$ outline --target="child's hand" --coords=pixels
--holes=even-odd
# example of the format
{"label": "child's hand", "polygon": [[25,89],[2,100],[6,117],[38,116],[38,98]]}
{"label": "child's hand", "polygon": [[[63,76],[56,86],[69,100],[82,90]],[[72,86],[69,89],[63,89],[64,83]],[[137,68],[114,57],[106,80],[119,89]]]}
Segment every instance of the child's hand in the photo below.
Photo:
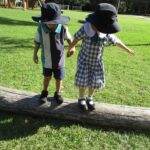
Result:
{"label": "child's hand", "polygon": [[74,54],[75,50],[75,48],[74,48],[70,50],[69,49],[67,53],[67,57],[69,57]]}
{"label": "child's hand", "polygon": [[129,55],[134,56],[135,54],[136,53],[132,50],[129,50],[128,53]]}
{"label": "child's hand", "polygon": [[34,63],[38,64],[38,58],[37,54],[34,54],[33,59]]}

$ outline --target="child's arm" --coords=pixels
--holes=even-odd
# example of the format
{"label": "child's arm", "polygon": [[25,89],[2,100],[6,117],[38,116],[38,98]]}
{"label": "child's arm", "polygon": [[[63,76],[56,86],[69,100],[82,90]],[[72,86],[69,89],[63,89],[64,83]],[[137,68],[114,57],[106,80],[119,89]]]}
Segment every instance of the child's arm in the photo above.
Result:
{"label": "child's arm", "polygon": [[69,57],[74,54],[75,50],[75,47],[76,45],[79,41],[84,39],[86,34],[85,35],[84,26],[83,26],[75,33],[74,38],[74,39],[70,45],[67,53],[67,57]]}
{"label": "child's arm", "polygon": [[40,47],[40,44],[36,43],[35,44],[33,56],[33,60],[37,65],[38,61],[38,55],[37,54]]}
{"label": "child's arm", "polygon": [[41,34],[39,33],[41,33],[41,29],[40,25],[39,25],[36,32],[34,39],[35,47],[34,45],[33,59],[34,63],[36,63],[37,65],[38,61],[38,55],[37,54],[40,47],[40,38]]}
{"label": "child's arm", "polygon": [[75,46],[78,42],[79,40],[74,39],[69,45],[69,48],[67,53],[67,57],[69,57],[74,54],[75,50]]}
{"label": "child's arm", "polygon": [[[65,39],[66,39],[69,46],[69,49],[72,43],[72,38],[70,33],[67,27],[66,28]],[[75,52],[75,47],[73,47],[72,48]],[[68,55],[67,53],[67,57],[70,57]]]}
{"label": "child's arm", "polygon": [[121,40],[117,40],[116,45],[127,52],[128,54],[133,55],[135,54],[134,51],[127,47]]}
{"label": "child's arm", "polygon": [[67,42],[70,48],[70,46],[71,42],[72,44],[72,39],[67,39]]}

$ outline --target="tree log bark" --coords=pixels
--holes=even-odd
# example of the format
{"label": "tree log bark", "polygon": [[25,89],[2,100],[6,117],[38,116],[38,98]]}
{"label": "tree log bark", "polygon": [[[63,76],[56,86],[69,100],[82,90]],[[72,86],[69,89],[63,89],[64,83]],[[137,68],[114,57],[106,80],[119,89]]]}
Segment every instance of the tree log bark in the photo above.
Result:
{"label": "tree log bark", "polygon": [[66,98],[64,103],[58,106],[54,101],[52,97],[48,97],[48,102],[41,104],[38,101],[39,95],[35,93],[28,92],[17,90],[1,87],[0,88],[0,110],[1,110],[23,114],[34,115],[44,117],[49,117],[53,118],[70,120],[84,123],[96,125],[101,127],[101,126],[117,128],[139,129],[146,130],[150,130],[150,108],[138,107],[134,107],[121,105],[109,104],[100,103],[96,103],[96,110],[92,111],[93,112],[88,111],[84,112],[79,109],[77,103],[77,101],[67,99]]}

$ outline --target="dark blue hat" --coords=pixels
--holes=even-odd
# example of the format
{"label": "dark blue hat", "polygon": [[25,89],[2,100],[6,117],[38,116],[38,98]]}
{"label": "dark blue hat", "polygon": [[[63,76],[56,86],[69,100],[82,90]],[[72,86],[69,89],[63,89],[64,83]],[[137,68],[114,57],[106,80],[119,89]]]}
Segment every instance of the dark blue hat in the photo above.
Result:
{"label": "dark blue hat", "polygon": [[113,5],[106,3],[100,3],[102,4],[98,4],[95,10],[95,12],[89,15],[88,16],[86,19],[87,22],[89,22],[95,26],[98,31],[104,33],[109,34],[119,32],[121,30],[117,20],[117,13],[116,9]]}
{"label": "dark blue hat", "polygon": [[43,4],[41,8],[41,16],[36,17],[32,17],[33,21],[40,22],[42,22],[46,24],[64,24],[65,22],[69,22],[70,20],[70,18],[66,16],[61,16],[61,11],[59,5],[58,5],[55,3],[45,3],[47,4]]}

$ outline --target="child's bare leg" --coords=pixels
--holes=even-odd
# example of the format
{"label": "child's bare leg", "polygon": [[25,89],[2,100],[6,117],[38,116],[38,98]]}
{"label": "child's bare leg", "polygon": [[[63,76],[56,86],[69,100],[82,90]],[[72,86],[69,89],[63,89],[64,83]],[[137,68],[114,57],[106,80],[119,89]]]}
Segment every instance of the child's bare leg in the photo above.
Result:
{"label": "child's bare leg", "polygon": [[86,103],[84,95],[85,95],[85,88],[79,88],[79,95],[78,104],[80,108],[81,109],[85,111],[87,108],[86,107]]}
{"label": "child's bare leg", "polygon": [[88,95],[89,97],[93,97],[93,95],[95,91],[96,90],[90,87],[88,89]]}
{"label": "child's bare leg", "polygon": [[49,77],[44,77],[43,82],[43,89],[44,91],[48,91],[49,81],[50,83],[51,76]]}
{"label": "child's bare leg", "polygon": [[58,104],[62,104],[63,102],[63,96],[62,98],[61,94],[62,80],[58,79],[56,79],[56,92],[54,94],[54,98]]}
{"label": "child's bare leg", "polygon": [[58,94],[61,90],[62,84],[62,80],[56,79],[56,92],[58,92]]}
{"label": "child's bare leg", "polygon": [[51,77],[52,76],[48,77],[44,77],[43,82],[43,89],[41,93],[40,100],[42,103],[47,101],[48,91],[48,87]]}
{"label": "child's bare leg", "polygon": [[93,101],[93,96],[95,89],[94,89],[90,87],[88,89],[88,94],[87,101],[86,102],[89,110],[94,110],[95,109],[95,105]]}
{"label": "child's bare leg", "polygon": [[79,88],[79,98],[84,98],[85,92],[85,88]]}

